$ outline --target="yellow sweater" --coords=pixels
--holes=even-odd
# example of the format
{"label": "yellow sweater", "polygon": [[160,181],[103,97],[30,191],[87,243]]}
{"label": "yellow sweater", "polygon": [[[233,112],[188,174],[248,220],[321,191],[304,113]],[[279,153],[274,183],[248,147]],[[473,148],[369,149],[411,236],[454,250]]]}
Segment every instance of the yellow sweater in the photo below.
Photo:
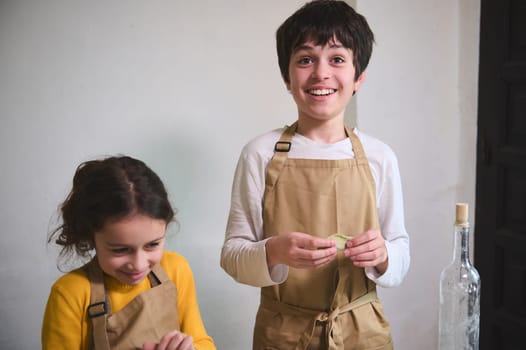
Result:
{"label": "yellow sweater", "polygon": [[[42,349],[57,350],[88,350],[88,346],[91,335],[91,323],[86,312],[90,302],[90,283],[83,269],[79,268],[60,277],[52,287],[45,311],[42,330]],[[195,350],[216,350],[215,346],[211,337],[207,334],[200,315],[192,271],[188,263],[184,257],[174,252],[165,251],[161,260],[161,265],[177,288],[178,298],[178,313],[181,332],[193,337]],[[124,284],[109,276],[105,275],[105,282],[113,313],[118,312],[136,296],[151,287],[149,281],[146,277],[139,285],[133,286]]]}

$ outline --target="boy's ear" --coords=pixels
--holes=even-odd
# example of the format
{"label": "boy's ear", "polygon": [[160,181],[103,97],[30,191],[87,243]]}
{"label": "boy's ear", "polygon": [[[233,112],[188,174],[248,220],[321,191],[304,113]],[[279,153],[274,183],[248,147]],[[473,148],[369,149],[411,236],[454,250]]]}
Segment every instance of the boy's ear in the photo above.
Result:
{"label": "boy's ear", "polygon": [[366,77],[366,73],[364,70],[355,81],[354,88],[354,93],[356,93],[359,89],[364,81]]}

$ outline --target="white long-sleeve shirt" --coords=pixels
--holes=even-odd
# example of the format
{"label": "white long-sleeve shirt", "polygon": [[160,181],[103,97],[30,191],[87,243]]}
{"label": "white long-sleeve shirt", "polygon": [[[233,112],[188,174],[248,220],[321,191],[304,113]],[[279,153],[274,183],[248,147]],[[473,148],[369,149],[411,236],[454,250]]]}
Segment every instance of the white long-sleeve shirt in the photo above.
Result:
{"label": "white long-sleeve shirt", "polygon": [[[250,141],[242,150],[235,173],[231,197],[231,205],[221,257],[221,267],[238,282],[258,287],[268,286],[282,283],[287,279],[288,265],[277,265],[269,269],[266,257],[265,239],[263,229],[263,199],[265,187],[265,178],[267,166],[274,153],[274,146],[285,129],[281,128],[266,133]],[[355,127],[354,131],[362,143],[376,186],[376,201],[381,231],[386,243],[388,258],[388,268],[384,274],[379,275],[375,268],[365,268],[366,275],[379,286],[392,287],[400,284],[408,271],[410,260],[409,238],[405,228],[402,188],[397,159],[391,148],[384,143],[359,131]],[[338,159],[354,158],[351,142],[348,138],[333,144],[322,144],[296,133],[293,138],[288,158],[319,159],[331,160]]]}

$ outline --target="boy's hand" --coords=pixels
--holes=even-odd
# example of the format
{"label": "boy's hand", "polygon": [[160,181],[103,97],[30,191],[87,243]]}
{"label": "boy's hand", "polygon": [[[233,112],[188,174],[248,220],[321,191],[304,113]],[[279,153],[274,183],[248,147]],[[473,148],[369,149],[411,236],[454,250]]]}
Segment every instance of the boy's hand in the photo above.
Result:
{"label": "boy's hand", "polygon": [[298,268],[314,268],[322,266],[330,262],[336,257],[337,251],[334,240],[311,236],[305,233],[297,232],[293,232],[282,235],[275,236],[266,241],[267,261],[269,267],[279,264],[285,264],[291,267]]}
{"label": "boy's hand", "polygon": [[384,274],[387,269],[388,263],[388,256],[384,238],[379,230],[369,230],[356,236],[348,241],[347,240],[346,247],[347,247],[344,251],[345,256],[349,257],[357,267],[375,267],[380,274]]}
{"label": "boy's hand", "polygon": [[168,333],[162,337],[160,343],[147,342],[143,344],[143,350],[195,350],[192,337],[178,331],[173,331]]}

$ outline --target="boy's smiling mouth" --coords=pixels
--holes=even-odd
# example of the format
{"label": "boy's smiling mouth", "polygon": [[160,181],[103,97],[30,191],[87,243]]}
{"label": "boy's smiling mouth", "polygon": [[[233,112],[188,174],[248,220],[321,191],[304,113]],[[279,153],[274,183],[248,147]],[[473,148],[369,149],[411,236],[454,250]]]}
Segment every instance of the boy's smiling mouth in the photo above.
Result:
{"label": "boy's smiling mouth", "polygon": [[331,89],[326,88],[322,89],[308,89],[307,92],[308,93],[315,96],[327,96],[335,93],[336,91],[335,89]]}

